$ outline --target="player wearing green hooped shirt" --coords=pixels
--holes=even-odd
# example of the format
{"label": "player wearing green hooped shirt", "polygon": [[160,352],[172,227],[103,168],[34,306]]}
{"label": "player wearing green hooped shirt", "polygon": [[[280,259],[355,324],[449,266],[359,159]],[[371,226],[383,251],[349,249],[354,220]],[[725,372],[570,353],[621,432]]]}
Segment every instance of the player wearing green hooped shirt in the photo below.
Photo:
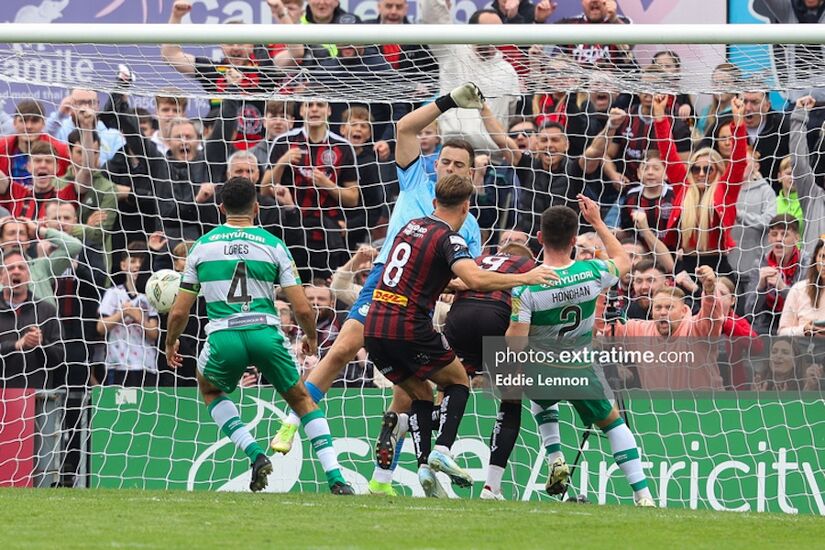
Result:
{"label": "player wearing green hooped shirt", "polygon": [[177,369],[182,359],[178,352],[178,339],[187,323],[192,306],[201,294],[205,300],[209,323],[206,328],[207,340],[197,361],[199,389],[213,419],[224,434],[249,457],[252,464],[250,488],[254,492],[264,489],[273,467],[263,450],[240,419],[237,407],[226,395],[235,391],[239,380],[248,366],[255,365],[274,386],[298,415],[326,474],[332,494],[355,494],[342,476],[326,417],[310,397],[299,377],[295,359],[280,328],[280,318],[275,302],[275,287],[279,285],[294,309],[295,316],[305,335],[303,346],[308,355],[317,351],[315,316],[305,294],[291,255],[282,241],[254,223],[259,210],[254,182],[245,178],[232,178],[224,186],[221,208],[227,222],[198,239],[189,253],[178,294],[168,317],[166,352],[169,365]]}
{"label": "player wearing green hooped shirt", "polygon": [[[542,213],[539,239],[543,246],[543,263],[556,271],[560,279],[553,283],[520,287],[513,290],[511,323],[506,334],[509,347],[524,348],[527,337],[551,341],[563,348],[572,348],[590,344],[595,320],[595,305],[600,293],[613,285],[631,269],[630,259],[620,243],[601,218],[598,204],[583,195],[578,195],[579,204],[584,220],[591,224],[605,245],[610,260],[574,261],[570,260],[579,228],[579,215],[572,209],[565,206],[550,207]],[[613,405],[606,398],[596,399],[575,399],[569,400],[586,426],[594,424],[604,432],[608,439],[616,461],[634,491],[634,500],[638,506],[655,507],[643,469],[635,438]],[[551,481],[566,483],[569,472],[562,459],[554,461],[559,467],[551,470]],[[584,368],[582,374],[589,376],[591,385],[602,387],[592,368]],[[547,409],[557,401],[541,401],[539,405]]]}

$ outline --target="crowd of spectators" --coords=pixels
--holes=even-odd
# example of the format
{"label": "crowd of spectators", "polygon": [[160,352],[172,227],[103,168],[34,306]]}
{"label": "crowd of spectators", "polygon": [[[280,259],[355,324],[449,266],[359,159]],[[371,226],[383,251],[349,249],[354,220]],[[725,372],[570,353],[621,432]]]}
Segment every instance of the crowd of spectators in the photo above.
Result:
{"label": "crowd of spectators", "polygon": [[[171,373],[163,358],[164,320],[141,293],[149,273],[162,268],[181,270],[193,241],[220,223],[221,182],[239,175],[259,183],[260,223],[288,243],[317,316],[321,355],[329,348],[381,242],[399,188],[394,163],[394,123],[414,107],[466,81],[474,81],[489,100],[483,111],[453,109],[420,133],[421,152],[432,176],[442,140],[464,138],[476,149],[473,208],[489,251],[506,242],[520,242],[539,252],[536,234],[540,212],[555,204],[574,205],[579,192],[596,199],[633,259],[633,272],[610,292],[605,310],[622,333],[667,338],[680,335],[825,337],[825,240],[825,178],[819,171],[822,142],[817,99],[795,96],[787,106],[772,107],[766,84],[748,81],[736,65],[720,63],[712,74],[713,93],[705,96],[661,92],[678,86],[682,60],[670,50],[640,61],[628,45],[575,44],[546,48],[445,45],[223,44],[223,60],[194,56],[177,44],[163,44],[157,57],[216,97],[207,116],[190,118],[189,98],[176,89],[158,90],[154,112],[139,111],[130,104],[128,67],[121,66],[116,94],[75,87],[51,113],[37,100],[17,102],[12,133],[0,139],[0,245],[2,252],[0,338],[3,384],[41,388],[98,384],[147,385],[194,385],[195,360],[204,339],[205,309],[200,303],[180,343],[185,367]],[[783,353],[797,349],[794,340],[782,340],[764,350],[771,360],[744,373],[739,361],[710,365],[701,383],[711,389],[819,388],[822,368],[813,354],[805,368],[784,365]],[[268,0],[275,24],[361,23],[331,0]],[[470,16],[469,24],[532,24],[544,22],[556,8],[550,0],[498,0]],[[397,78],[411,93],[388,103],[363,95],[353,102],[287,99],[296,91],[312,98],[313,86],[351,85]],[[561,24],[630,24],[611,0],[582,0],[582,14]],[[369,386],[383,384],[362,350],[339,384]],[[405,0],[379,0],[376,24],[409,24]],[[453,23],[448,0],[421,0],[421,23]],[[650,92],[630,94],[594,85],[600,74],[632,78]],[[578,259],[599,257],[602,244],[585,224],[576,247]],[[284,331],[293,344],[302,336],[285,302],[279,303]],[[621,373],[640,387],[659,387],[654,375],[640,370]],[[179,24],[192,7],[187,0],[176,0],[169,21]],[[311,369],[319,358],[303,356],[295,344],[301,369]],[[585,91],[577,91],[581,73],[591,76]],[[707,269],[720,279],[716,287],[708,286]],[[243,383],[261,382],[253,368]],[[675,384],[689,389],[697,380]]]}

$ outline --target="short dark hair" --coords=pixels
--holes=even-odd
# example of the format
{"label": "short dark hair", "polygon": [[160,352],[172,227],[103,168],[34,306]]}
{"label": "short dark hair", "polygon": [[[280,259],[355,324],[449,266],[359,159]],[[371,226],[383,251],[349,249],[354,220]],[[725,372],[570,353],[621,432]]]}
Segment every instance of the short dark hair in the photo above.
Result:
{"label": "short dark hair", "polygon": [[20,255],[25,261],[26,257],[24,253],[21,248],[17,246],[14,246],[5,251],[0,251],[0,260],[4,266],[8,257],[16,255]]}
{"label": "short dark hair", "polygon": [[148,246],[146,241],[140,240],[129,242],[126,248],[121,255],[120,262],[127,260],[133,257],[135,258],[139,258],[142,264],[144,264],[148,254]]}
{"label": "short dark hair", "polygon": [[539,131],[547,129],[559,129],[562,133],[566,135],[566,131],[564,126],[561,123],[551,120],[546,121],[540,126]]}
{"label": "short dark hair", "polygon": [[313,277],[311,281],[310,286],[321,288],[325,288],[329,289],[330,285],[327,279],[322,277]]}
{"label": "short dark hair", "polygon": [[798,234],[800,233],[799,220],[794,216],[787,213],[774,216],[769,223],[769,230],[777,229],[792,230]]}
{"label": "short dark hair", "polygon": [[138,118],[139,124],[150,123],[152,128],[156,130],[159,129],[159,123],[157,119],[151,112],[144,108],[140,107],[136,107],[134,111]]}
{"label": "short dark hair", "polygon": [[655,53],[652,58],[654,62],[658,62],[658,58],[666,55],[672,58],[675,62],[677,68],[681,69],[681,59],[679,55],[675,51],[671,50],[663,50]]}
{"label": "short dark hair", "polygon": [[24,99],[17,103],[15,116],[21,117],[36,116],[42,118],[45,116],[42,104],[38,101],[31,99]]}
{"label": "short dark hair", "polygon": [[224,184],[222,190],[222,203],[227,215],[241,215],[250,213],[257,199],[257,191],[254,182],[247,178],[241,177],[233,177]]}
{"label": "short dark hair", "polygon": [[475,151],[472,145],[467,141],[462,139],[452,138],[445,141],[442,145],[442,150],[446,148],[463,149],[468,153],[469,157],[469,165],[472,166],[474,162],[475,156]]}
{"label": "short dark hair", "polygon": [[573,209],[567,206],[558,205],[547,208],[541,215],[541,224],[542,240],[544,245],[553,250],[565,250],[569,247],[572,240],[578,233],[579,229],[579,216]]}
{"label": "short dark hair", "polygon": [[532,125],[534,129],[537,129],[537,126],[533,118],[524,116],[519,116],[511,119],[508,127],[508,131],[512,131],[513,127],[522,124],[528,124]]}
{"label": "short dark hair", "polygon": [[491,8],[487,8],[483,9],[479,9],[472,14],[468,20],[468,24],[478,24],[481,16],[485,14],[491,14],[496,16],[503,20],[497,11]]}
{"label": "short dark hair", "polygon": [[651,259],[644,259],[639,261],[633,269],[633,273],[640,272],[644,272],[653,269],[658,270],[661,274],[665,274],[665,271],[660,262],[658,263]]}
{"label": "short dark hair", "polygon": [[439,180],[436,185],[435,194],[438,205],[448,208],[454,207],[463,203],[469,199],[473,192],[473,184],[470,178],[455,174],[451,174]]}
{"label": "short dark hair", "polygon": [[[68,134],[67,141],[70,147],[70,148],[75,145],[80,144],[81,140],[80,129],[74,129]],[[96,130],[91,130],[91,137],[93,142],[99,145],[101,142],[98,134]]]}

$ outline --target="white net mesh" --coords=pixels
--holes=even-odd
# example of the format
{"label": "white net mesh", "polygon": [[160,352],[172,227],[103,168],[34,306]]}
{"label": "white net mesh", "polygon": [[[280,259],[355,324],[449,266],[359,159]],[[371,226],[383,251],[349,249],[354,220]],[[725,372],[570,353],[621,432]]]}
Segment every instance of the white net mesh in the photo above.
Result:
{"label": "white net mesh", "polygon": [[[611,293],[607,309],[645,318],[651,287],[666,280],[699,297],[692,267],[707,262],[731,279],[736,303],[723,324],[724,337],[754,338],[736,358],[718,363],[718,383],[697,387],[645,387],[643,374],[614,375],[636,388],[665,390],[620,401],[620,408],[637,437],[654,494],[662,505],[825,513],[821,500],[822,442],[821,359],[819,349],[795,342],[791,377],[769,366],[775,344],[755,337],[779,332],[797,335],[823,314],[795,283],[804,280],[825,225],[818,136],[821,116],[815,104],[787,112],[778,97],[771,108],[769,91],[794,100],[822,88],[820,48],[784,46],[793,64],[771,68],[742,49],[735,65],[725,65],[725,46],[688,46],[655,56],[659,48],[473,47],[307,46],[298,67],[277,68],[283,47],[255,46],[253,63],[234,65],[218,60],[222,51],[193,46],[163,51],[184,75],[164,62],[159,46],[2,44],[0,50],[0,92],[7,114],[0,168],[7,177],[0,202],[10,213],[0,230],[7,263],[16,247],[26,253],[31,294],[4,294],[0,310],[0,351],[3,355],[0,437],[0,484],[121,486],[244,489],[247,463],[214,426],[194,387],[196,358],[205,341],[202,303],[181,338],[184,367],[172,373],[162,355],[166,319],[153,311],[141,292],[150,272],[179,267],[190,243],[221,222],[216,196],[229,176],[241,175],[261,182],[261,224],[288,244],[318,313],[322,354],[330,348],[371,262],[361,257],[328,282],[363,243],[379,247],[399,191],[394,155],[396,123],[407,113],[469,79],[480,85],[501,128],[497,134],[473,111],[452,112],[418,137],[431,175],[441,142],[454,137],[468,140],[478,151],[472,211],[478,219],[485,253],[505,240],[526,238],[535,251],[540,212],[552,204],[574,204],[579,191],[594,197],[636,261],[654,260],[659,269],[637,269]],[[385,382],[361,350],[323,403],[346,476],[363,492],[372,470],[372,443],[389,397]],[[700,161],[680,168],[665,146],[672,141],[681,161],[707,145],[720,173],[736,163],[748,164],[734,209],[692,203],[720,214],[703,226],[699,215],[695,243],[679,229],[675,189]],[[602,502],[629,501],[631,492],[613,464],[607,440],[594,431],[573,480],[576,491]],[[527,413],[504,487],[513,498],[542,498],[546,467],[536,425]],[[482,486],[489,457],[487,443],[498,405],[480,393],[471,398],[455,450]],[[252,373],[240,393],[241,416],[261,444],[276,431],[285,406],[263,379]],[[305,441],[276,462],[274,490],[322,490],[325,483]],[[584,430],[570,407],[561,407],[562,449],[572,464]],[[396,479],[406,493],[420,494],[408,441]],[[739,150],[729,124],[733,96],[743,93],[745,130]],[[287,310],[281,318],[305,371],[317,360],[299,353],[300,330]],[[653,92],[669,95],[664,109],[672,134],[653,123]],[[318,169],[338,187],[358,189],[349,200],[312,183]],[[578,254],[595,254],[602,244],[588,235],[579,237]],[[648,150],[661,151],[660,173],[645,173]],[[291,147],[301,154],[294,167],[276,168]],[[19,288],[24,276],[7,269],[2,285]],[[321,117],[333,133],[298,130]],[[94,125],[98,140],[85,143],[77,125]],[[577,63],[593,53],[607,52],[600,63]],[[747,140],[759,165],[741,158]],[[711,390],[714,398],[675,390]],[[128,250],[140,265],[120,262]],[[784,235],[795,229],[801,247]]]}

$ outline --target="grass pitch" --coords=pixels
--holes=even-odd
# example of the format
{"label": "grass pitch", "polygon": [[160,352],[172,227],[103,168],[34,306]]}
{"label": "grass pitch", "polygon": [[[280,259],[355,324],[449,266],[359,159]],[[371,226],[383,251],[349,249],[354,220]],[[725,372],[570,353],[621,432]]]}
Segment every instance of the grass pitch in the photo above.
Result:
{"label": "grass pitch", "polygon": [[776,547],[809,547],[821,543],[825,518],[768,514],[742,514],[701,511],[636,509],[628,506],[602,506],[537,502],[533,503],[460,500],[440,501],[406,497],[388,498],[363,496],[348,498],[306,494],[198,493],[130,490],[0,489],[0,539],[2,548],[260,548],[490,548],[589,547],[610,548],[717,547],[733,548]]}

